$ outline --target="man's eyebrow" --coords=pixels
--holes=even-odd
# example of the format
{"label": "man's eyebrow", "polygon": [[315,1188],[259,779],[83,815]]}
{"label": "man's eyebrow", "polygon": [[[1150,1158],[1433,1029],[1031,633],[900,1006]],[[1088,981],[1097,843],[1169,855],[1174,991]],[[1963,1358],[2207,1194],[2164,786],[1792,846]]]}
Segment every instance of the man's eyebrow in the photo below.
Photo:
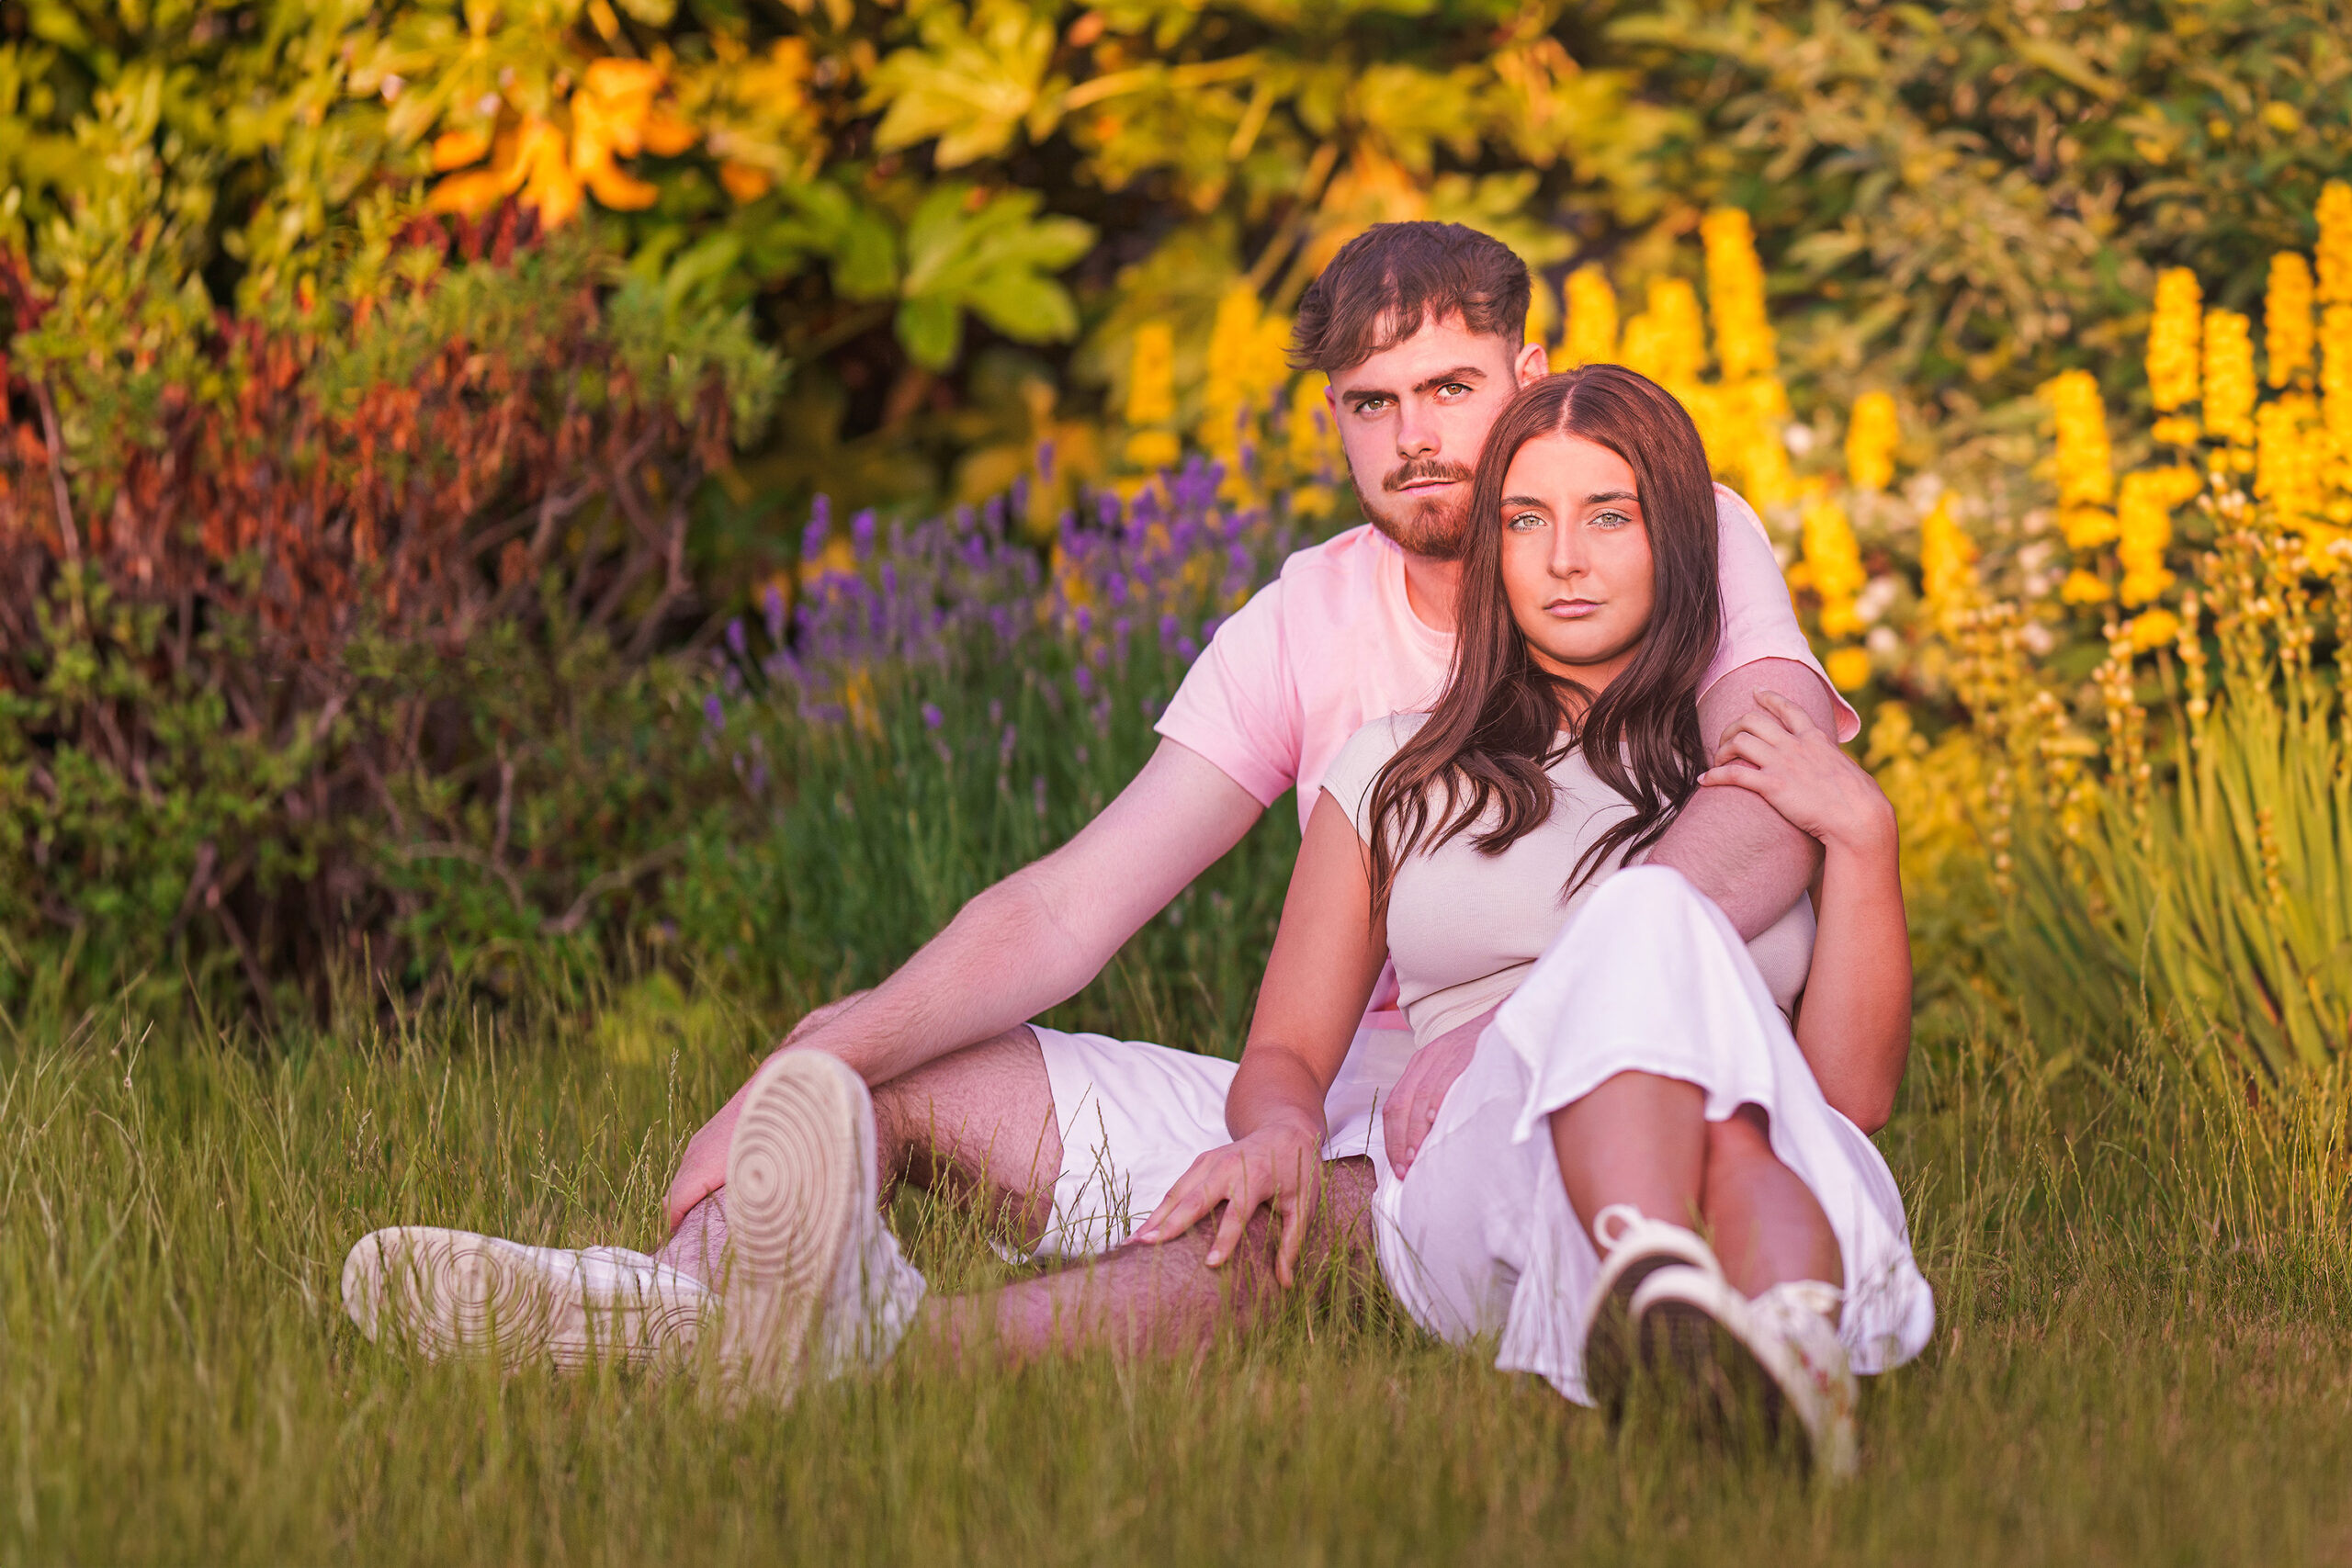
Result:
{"label": "man's eyebrow", "polygon": [[1432,388],[1454,382],[1482,382],[1487,378],[1485,371],[1474,366],[1459,366],[1426,378],[1416,384],[1412,389],[1417,392],[1423,392]]}

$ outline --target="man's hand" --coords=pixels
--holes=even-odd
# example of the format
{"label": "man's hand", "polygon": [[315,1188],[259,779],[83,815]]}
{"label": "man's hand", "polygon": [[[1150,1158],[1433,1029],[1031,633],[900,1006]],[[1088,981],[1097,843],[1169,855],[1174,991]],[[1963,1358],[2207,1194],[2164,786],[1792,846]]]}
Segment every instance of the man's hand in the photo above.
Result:
{"label": "man's hand", "polygon": [[1431,1128],[1450,1089],[1473,1058],[1479,1038],[1498,1010],[1498,1006],[1446,1033],[1414,1054],[1381,1111],[1384,1143],[1391,1171],[1400,1179],[1406,1175]]}
{"label": "man's hand", "polygon": [[1152,1246],[1183,1234],[1222,1202],[1225,1212],[1205,1259],[1212,1269],[1229,1258],[1259,1207],[1270,1205],[1282,1223],[1275,1271],[1281,1286],[1291,1286],[1306,1228],[1320,1193],[1322,1168],[1321,1134],[1301,1125],[1284,1121],[1259,1129],[1242,1140],[1198,1156],[1130,1241]]}
{"label": "man's hand", "polygon": [[[727,1156],[743,1098],[749,1088],[749,1078],[729,1101],[691,1137],[664,1200],[666,1225],[673,1233],[695,1205],[724,1185]],[[848,1010],[870,993],[861,989],[813,1010],[794,1026],[777,1050],[792,1049],[806,1036]]]}

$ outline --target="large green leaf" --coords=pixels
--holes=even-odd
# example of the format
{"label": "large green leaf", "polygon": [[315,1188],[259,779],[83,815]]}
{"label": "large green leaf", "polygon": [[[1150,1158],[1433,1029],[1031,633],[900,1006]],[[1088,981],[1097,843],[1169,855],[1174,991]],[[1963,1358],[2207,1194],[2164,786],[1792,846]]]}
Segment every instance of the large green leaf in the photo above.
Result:
{"label": "large green leaf", "polygon": [[1032,191],[1011,191],[982,197],[967,184],[938,186],[920,203],[905,234],[906,269],[899,320],[901,340],[919,363],[941,369],[954,359],[959,333],[941,321],[967,310],[1017,341],[1035,343],[1068,340],[1078,331],[1077,310],[1066,288],[1051,276],[1082,256],[1094,242],[1091,226],[1063,216],[1035,216],[1040,198]]}
{"label": "large green leaf", "polygon": [[[1020,127],[1039,107],[1055,40],[1054,23],[1014,0],[981,0],[967,22],[960,7],[943,4],[925,14],[921,24],[922,45],[895,51],[873,73],[866,106],[888,109],[876,133],[876,145],[888,151],[938,138],[933,159],[939,168],[957,167],[1004,151]],[[1051,129],[1051,115],[1032,130],[1040,135]]]}

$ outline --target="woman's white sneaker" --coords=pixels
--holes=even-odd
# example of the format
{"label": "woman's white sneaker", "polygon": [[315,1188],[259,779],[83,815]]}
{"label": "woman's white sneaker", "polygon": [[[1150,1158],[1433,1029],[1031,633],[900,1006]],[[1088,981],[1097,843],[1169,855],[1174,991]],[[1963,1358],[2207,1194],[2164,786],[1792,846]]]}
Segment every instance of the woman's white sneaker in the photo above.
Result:
{"label": "woman's white sneaker", "polygon": [[635,1365],[680,1359],[692,1350],[703,1314],[717,1300],[699,1281],[645,1255],[616,1247],[569,1249],[533,1247],[493,1236],[436,1227],[405,1226],[379,1230],[362,1238],[348,1253],[340,1285],[347,1314],[369,1340],[402,1342],[429,1359],[488,1359],[512,1370],[545,1360],[568,1369],[603,1359]]}
{"label": "woman's white sneaker", "polygon": [[922,1280],[902,1258],[876,1208],[876,1136],[870,1095],[856,1071],[824,1052],[798,1050],[778,1053],[755,1075],[729,1145],[726,1188],[730,1250],[722,1274],[719,1343],[723,1374],[741,1391],[788,1400],[810,1371],[821,1377],[885,1360],[910,1322],[924,1292]]}
{"label": "woman's white sneaker", "polygon": [[1788,1282],[1772,1287],[1751,1301],[1714,1271],[1671,1267],[1653,1273],[1634,1293],[1631,1307],[1636,1337],[1648,1356],[1703,1366],[1708,1391],[1732,1416],[1748,1397],[1760,1399],[1763,1421],[1772,1429],[1792,1413],[1805,1430],[1814,1464],[1834,1479],[1849,1478],[1857,1469],[1856,1384],[1833,1317],[1843,1294],[1838,1288],[1820,1281]]}
{"label": "woman's white sneaker", "polygon": [[1583,1365],[1586,1388],[1598,1404],[1613,1414],[1623,1408],[1637,1356],[1633,1303],[1640,1287],[1663,1269],[1685,1268],[1720,1277],[1720,1267],[1707,1241],[1686,1227],[1651,1219],[1631,1205],[1615,1203],[1600,1211],[1592,1227],[1603,1261],[1586,1314]]}

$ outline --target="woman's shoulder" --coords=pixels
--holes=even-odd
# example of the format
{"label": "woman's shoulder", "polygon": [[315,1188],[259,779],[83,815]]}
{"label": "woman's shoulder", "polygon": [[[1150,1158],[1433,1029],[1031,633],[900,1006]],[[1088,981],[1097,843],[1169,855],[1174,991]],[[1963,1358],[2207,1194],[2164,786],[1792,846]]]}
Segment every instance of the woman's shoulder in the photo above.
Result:
{"label": "woman's shoulder", "polygon": [[1381,769],[1430,718],[1427,713],[1407,713],[1382,716],[1365,723],[1340,749],[1324,773],[1322,784],[1361,829],[1363,805]]}
{"label": "woman's shoulder", "polygon": [[1359,728],[1341,749],[1339,757],[1369,762],[1374,772],[1406,743],[1426,724],[1431,716],[1424,711],[1388,715],[1371,720]]}

